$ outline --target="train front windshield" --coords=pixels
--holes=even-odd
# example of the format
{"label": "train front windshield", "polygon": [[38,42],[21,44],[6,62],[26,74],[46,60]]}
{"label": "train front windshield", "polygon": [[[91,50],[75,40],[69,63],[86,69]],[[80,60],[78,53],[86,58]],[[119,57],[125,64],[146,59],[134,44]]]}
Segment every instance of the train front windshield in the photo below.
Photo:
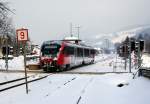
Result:
{"label": "train front windshield", "polygon": [[57,44],[51,44],[47,45],[43,45],[41,50],[42,54],[42,56],[49,56],[56,57],[58,53],[61,46]]}

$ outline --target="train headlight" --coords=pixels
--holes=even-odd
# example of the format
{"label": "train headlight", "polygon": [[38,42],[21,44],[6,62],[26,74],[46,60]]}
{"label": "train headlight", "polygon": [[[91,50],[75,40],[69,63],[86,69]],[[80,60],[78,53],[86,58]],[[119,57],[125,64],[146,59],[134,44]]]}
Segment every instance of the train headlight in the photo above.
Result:
{"label": "train headlight", "polygon": [[56,61],[58,59],[56,57],[52,60]]}
{"label": "train headlight", "polygon": [[44,60],[46,58],[42,57],[41,56],[41,60]]}

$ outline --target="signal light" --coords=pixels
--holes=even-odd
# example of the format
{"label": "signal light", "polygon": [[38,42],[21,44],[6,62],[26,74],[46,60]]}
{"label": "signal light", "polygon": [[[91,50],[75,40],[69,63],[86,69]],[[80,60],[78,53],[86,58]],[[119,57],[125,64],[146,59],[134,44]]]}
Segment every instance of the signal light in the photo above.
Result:
{"label": "signal light", "polygon": [[131,52],[135,50],[135,41],[131,41]]}
{"label": "signal light", "polygon": [[139,42],[140,46],[140,51],[143,51],[144,49],[144,40],[140,40]]}
{"label": "signal light", "polygon": [[135,52],[138,53],[139,49],[139,42],[135,42]]}
{"label": "signal light", "polygon": [[13,48],[13,47],[10,47],[10,54],[13,55],[13,51],[14,53]]}
{"label": "signal light", "polygon": [[23,48],[20,48],[19,50],[20,54],[22,54],[23,56],[24,51],[23,53]]}
{"label": "signal light", "polygon": [[10,47],[2,47],[2,54],[5,55],[10,53]]}

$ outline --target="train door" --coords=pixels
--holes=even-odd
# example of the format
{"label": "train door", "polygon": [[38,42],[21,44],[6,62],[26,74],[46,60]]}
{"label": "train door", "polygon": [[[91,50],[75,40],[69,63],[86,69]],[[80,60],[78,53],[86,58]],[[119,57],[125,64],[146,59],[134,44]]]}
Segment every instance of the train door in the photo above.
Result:
{"label": "train door", "polygon": [[75,46],[74,50],[75,54],[74,55],[74,61],[76,67],[77,64],[77,48]]}
{"label": "train door", "polygon": [[81,64],[86,64],[84,63],[85,61],[85,49],[83,47],[83,63]]}
{"label": "train door", "polygon": [[73,66],[75,65],[75,48],[74,47],[70,47],[69,49],[70,61],[70,65]]}

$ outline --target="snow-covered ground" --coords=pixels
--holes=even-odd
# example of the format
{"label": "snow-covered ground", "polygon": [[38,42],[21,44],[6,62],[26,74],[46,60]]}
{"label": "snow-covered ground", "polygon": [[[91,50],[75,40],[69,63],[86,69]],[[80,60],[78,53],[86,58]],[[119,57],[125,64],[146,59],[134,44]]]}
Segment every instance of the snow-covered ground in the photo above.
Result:
{"label": "snow-covered ground", "polygon": [[[127,62],[127,66],[125,70],[125,65],[124,65],[125,63],[123,59],[119,57],[115,54],[101,54],[95,57],[95,63],[90,65],[85,66],[77,68],[74,69],[69,71],[70,72],[129,72],[129,65],[128,63],[130,62]],[[133,72],[137,71],[133,66],[132,68],[132,72]]]}
{"label": "snow-covered ground", "polygon": [[[150,100],[149,98],[150,94],[149,90],[150,86],[150,80],[145,78],[141,77],[134,79],[132,79],[132,74],[115,74],[95,75],[75,75],[57,74],[51,75],[45,79],[29,84],[29,87],[30,91],[28,95],[25,92],[25,86],[23,86],[3,92],[0,93],[0,104],[50,104],[48,103],[55,104],[78,104],[90,104],[149,104]],[[118,87],[117,85],[121,83],[122,83],[126,84],[122,87]]]}
{"label": "snow-covered ground", "polygon": [[142,65],[143,67],[147,67],[150,68],[150,62],[149,64],[150,60],[150,55],[145,53],[145,54],[142,55]]}
{"label": "snow-covered ground", "polygon": [[[18,56],[20,57],[15,57],[11,60],[8,60],[8,69],[11,70],[16,70],[23,69],[24,65],[24,57],[22,56]],[[5,69],[5,64],[6,66],[5,61],[6,60],[0,59],[0,60],[0,69]]]}
{"label": "snow-covered ground", "polygon": [[[20,57],[15,57],[11,60],[8,60],[8,70],[24,70],[24,57],[22,56],[18,56]],[[6,69],[5,66],[6,65],[5,60],[1,59],[0,60],[0,71],[2,68],[2,70]],[[30,64],[38,64],[39,62],[39,60],[37,59],[32,58],[34,59],[32,60],[27,61],[27,65]],[[33,56],[28,56],[30,55],[26,56],[29,58],[30,57],[35,57]]]}
{"label": "snow-covered ground", "polygon": [[25,76],[25,75],[21,73],[22,74],[17,74],[4,72],[1,72],[0,75],[0,82],[8,81],[13,79],[20,78],[24,76]]}
{"label": "snow-covered ground", "polygon": [[[135,79],[133,79],[133,75],[130,73],[125,73],[119,74],[111,73],[107,74],[93,75],[68,74],[64,74],[58,73],[60,74],[52,74],[50,75],[46,78],[29,84],[29,94],[26,94],[25,87],[25,85],[15,88],[2,92],[0,92],[0,104],[55,104],[149,104],[150,102],[149,95],[150,97],[150,80],[146,78],[142,77],[135,77]],[[124,70],[121,63],[122,59],[115,56],[117,55],[99,55],[96,59],[96,63],[94,64],[78,68],[72,70],[70,71],[85,72],[115,72],[115,71],[119,72],[121,71],[128,72],[128,69]],[[1,82],[16,78],[23,76],[24,76],[24,74],[1,72],[0,74]],[[114,64],[112,63],[116,62],[116,58],[118,63],[120,63],[116,69],[114,71]],[[121,87],[118,87],[119,83],[125,85]],[[134,71],[134,69],[131,70]],[[17,68],[17,63],[16,66]]]}

